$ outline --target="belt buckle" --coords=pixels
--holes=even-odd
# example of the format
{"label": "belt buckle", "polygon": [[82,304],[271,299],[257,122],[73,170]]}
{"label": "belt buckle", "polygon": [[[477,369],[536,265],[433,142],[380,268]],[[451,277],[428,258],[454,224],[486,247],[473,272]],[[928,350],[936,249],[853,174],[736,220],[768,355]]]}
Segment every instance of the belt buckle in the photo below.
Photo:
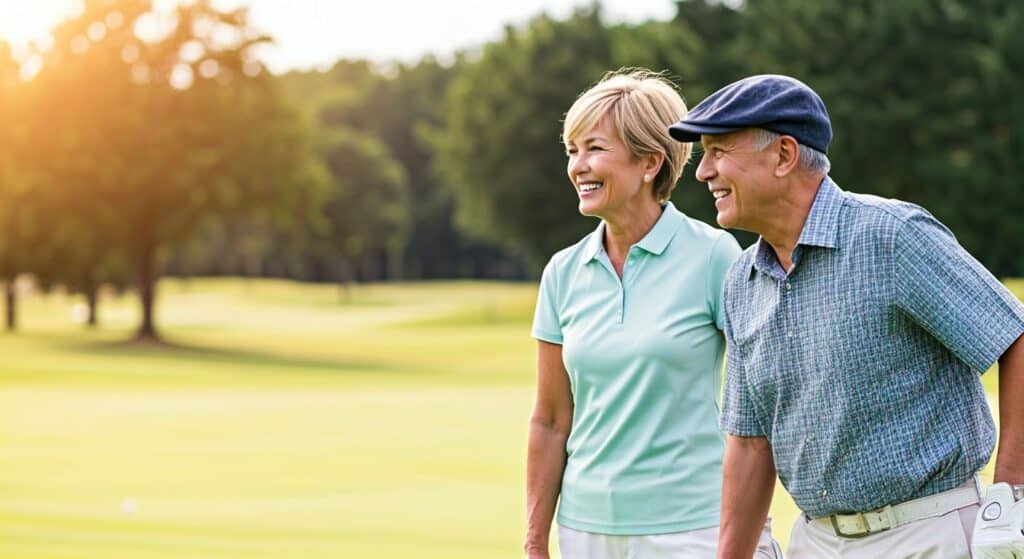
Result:
{"label": "belt buckle", "polygon": [[[838,536],[848,538],[857,539],[866,537],[873,534],[883,532],[891,529],[897,525],[892,507],[882,507],[882,508],[864,513],[856,513],[845,515],[835,514],[830,516],[831,523],[834,531]],[[856,521],[857,525],[855,531],[847,533],[843,529],[840,524],[840,516],[845,521]],[[884,524],[884,526],[877,529],[873,529],[867,515],[877,515],[880,524]]]}
{"label": "belt buckle", "polygon": [[[855,513],[846,515],[834,514],[829,517],[834,531],[837,536],[848,538],[863,538],[871,534],[868,524],[862,513]],[[857,532],[846,533],[840,525],[839,520],[840,515],[845,519],[856,520],[859,524]]]}

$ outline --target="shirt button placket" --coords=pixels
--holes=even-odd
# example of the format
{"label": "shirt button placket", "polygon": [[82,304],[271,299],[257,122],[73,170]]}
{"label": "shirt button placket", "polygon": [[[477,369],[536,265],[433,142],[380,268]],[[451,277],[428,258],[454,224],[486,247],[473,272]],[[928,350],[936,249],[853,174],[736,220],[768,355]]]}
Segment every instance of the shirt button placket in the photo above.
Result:
{"label": "shirt button placket", "polygon": [[[790,294],[792,290],[792,285],[791,281],[787,278],[782,281],[783,297],[784,297]],[[786,332],[786,338],[791,341],[795,336],[794,331],[789,327],[787,327]]]}
{"label": "shirt button placket", "polygon": [[635,261],[633,249],[632,247],[627,254],[625,262],[623,263],[622,274],[620,278],[620,296],[619,301],[620,307],[619,320],[619,324],[624,324],[625,306],[625,286],[627,275],[630,271],[631,264]]}

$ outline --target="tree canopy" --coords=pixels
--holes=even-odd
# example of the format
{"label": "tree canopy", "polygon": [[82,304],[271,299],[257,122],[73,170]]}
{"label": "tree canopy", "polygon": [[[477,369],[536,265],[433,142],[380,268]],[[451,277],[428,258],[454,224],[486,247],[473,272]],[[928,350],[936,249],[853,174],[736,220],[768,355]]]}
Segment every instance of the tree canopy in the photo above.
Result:
{"label": "tree canopy", "polygon": [[[805,81],[823,96],[833,121],[832,174],[845,189],[918,202],[947,224],[967,248],[1000,277],[1024,273],[1024,4],[1002,0],[910,0],[892,3],[830,0],[679,1],[672,20],[608,24],[597,2],[559,19],[542,13],[522,25],[507,27],[501,37],[443,63],[429,56],[411,64],[339,59],[329,70],[270,75],[257,58],[256,49],[271,40],[250,25],[246,9],[220,10],[209,0],[181,3],[168,10],[150,0],[88,0],[78,14],[54,28],[52,46],[19,59],[0,41],[0,280],[5,286],[8,326],[15,326],[16,277],[31,273],[43,289],[56,284],[86,296],[94,315],[99,285],[134,286],[141,303],[140,337],[155,338],[155,288],[162,273],[272,275],[318,281],[531,276],[553,252],[576,241],[597,223],[578,214],[560,135],[564,113],[582,91],[619,67],[643,67],[662,72],[676,84],[690,107],[727,82],[755,73],[786,73]],[[692,217],[714,222],[714,207],[690,164],[673,195],[673,203]]]}
{"label": "tree canopy", "polygon": [[205,215],[246,213],[286,219],[292,206],[313,183],[309,176],[309,154],[299,122],[275,90],[275,84],[249,50],[268,39],[249,28],[245,10],[219,11],[206,1],[177,6],[172,13],[156,12],[147,0],[88,1],[82,13],[56,29],[54,45],[45,55],[42,69],[34,81],[34,114],[41,118],[37,124],[47,135],[41,149],[55,164],[45,188],[57,191],[64,218],[82,224],[75,253],[86,253],[94,247],[121,255],[132,267],[143,310],[139,337],[156,339],[153,306],[162,252],[186,240]]}

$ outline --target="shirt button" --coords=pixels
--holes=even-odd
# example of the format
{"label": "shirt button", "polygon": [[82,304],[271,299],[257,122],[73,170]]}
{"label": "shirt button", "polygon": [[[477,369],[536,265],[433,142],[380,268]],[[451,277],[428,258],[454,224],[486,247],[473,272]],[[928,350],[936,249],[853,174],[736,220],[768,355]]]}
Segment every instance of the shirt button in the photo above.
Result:
{"label": "shirt button", "polygon": [[788,331],[787,333],[787,337],[791,339],[792,338],[794,337],[794,333],[792,331]]}
{"label": "shirt button", "polygon": [[823,497],[823,498],[827,496],[827,490],[822,490],[821,493],[821,497]]}
{"label": "shirt button", "polygon": [[790,282],[787,281],[785,285],[785,287],[787,291],[791,291],[792,290],[792,286]]}

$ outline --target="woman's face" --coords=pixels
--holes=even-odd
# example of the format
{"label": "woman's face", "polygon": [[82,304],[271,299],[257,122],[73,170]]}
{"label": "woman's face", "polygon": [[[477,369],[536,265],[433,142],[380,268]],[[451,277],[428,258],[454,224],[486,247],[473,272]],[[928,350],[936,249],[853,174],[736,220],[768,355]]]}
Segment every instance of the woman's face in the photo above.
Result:
{"label": "woman's face", "polygon": [[653,175],[649,169],[649,162],[642,158],[634,157],[618,136],[609,120],[605,118],[589,131],[576,138],[569,139],[566,143],[568,155],[567,172],[579,198],[579,210],[583,215],[600,217],[607,220],[610,215],[629,210],[637,205],[654,201],[652,183]]}

